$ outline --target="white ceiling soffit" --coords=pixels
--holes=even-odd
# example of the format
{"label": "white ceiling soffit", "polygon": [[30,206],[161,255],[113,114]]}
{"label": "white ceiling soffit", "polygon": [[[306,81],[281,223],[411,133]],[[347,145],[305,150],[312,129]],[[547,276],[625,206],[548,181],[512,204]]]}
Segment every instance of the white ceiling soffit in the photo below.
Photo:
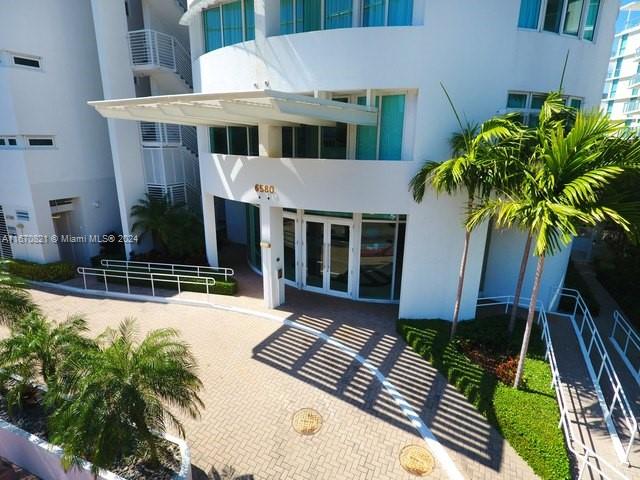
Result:
{"label": "white ceiling soffit", "polygon": [[108,118],[202,126],[247,125],[256,125],[260,123],[268,123],[274,125],[295,125],[300,124],[322,126],[334,126],[336,122],[369,126],[375,126],[377,122],[377,108],[370,107],[301,95],[269,90],[258,90],[249,92],[221,93],[217,94],[205,93],[174,95],[88,102],[92,106],[103,116]]}
{"label": "white ceiling soffit", "polygon": [[179,20],[180,25],[188,26],[196,15],[200,14],[204,10],[216,4],[221,3],[221,0],[195,0],[189,5],[188,9]]}

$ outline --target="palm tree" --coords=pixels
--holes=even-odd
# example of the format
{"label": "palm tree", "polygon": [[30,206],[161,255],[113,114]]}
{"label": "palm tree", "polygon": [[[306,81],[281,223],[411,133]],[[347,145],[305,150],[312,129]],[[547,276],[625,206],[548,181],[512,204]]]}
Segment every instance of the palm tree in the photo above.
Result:
{"label": "palm tree", "polygon": [[166,431],[167,424],[171,424],[184,437],[184,428],[180,421],[167,407],[175,407],[196,419],[203,405],[198,393],[202,385],[196,374],[196,363],[188,345],[179,339],[177,331],[170,329],[153,330],[140,343],[136,343],[134,320],[129,319],[121,323],[118,330],[107,329],[98,339],[98,347],[82,362],[74,362],[69,367],[73,374],[61,382],[53,397],[58,406],[50,418],[50,434],[52,441],[64,448],[63,463],[67,468],[84,458],[92,462],[95,468],[108,468],[124,456],[145,452],[151,465],[157,465],[162,451],[161,441],[157,434]]}
{"label": "palm tree", "polygon": [[37,309],[29,294],[24,288],[25,284],[12,276],[0,270],[0,325],[5,325],[9,326],[15,321],[33,310]]}
{"label": "palm tree", "polygon": [[166,251],[171,228],[170,226],[173,215],[178,206],[172,205],[167,196],[159,198],[151,196],[147,193],[144,198],[131,208],[131,216],[136,219],[132,226],[132,231],[139,232],[142,239],[147,233],[151,235],[154,248],[160,249]]}
{"label": "palm tree", "polygon": [[[553,92],[548,95],[537,119],[537,124],[532,128],[513,129],[513,137],[504,143],[500,148],[496,149],[496,153],[503,158],[503,164],[509,166],[507,175],[503,175],[501,184],[496,186],[497,191],[509,191],[517,188],[520,183],[526,181],[524,174],[529,163],[535,160],[539,138],[549,140],[552,134],[559,128],[566,128],[567,122],[572,123],[575,118],[575,109],[566,106],[565,101],[559,93]],[[527,233],[514,294],[514,300],[508,326],[508,332],[511,336],[514,331],[527,267],[531,251],[533,235],[527,228],[527,222],[524,220],[522,229]]]}
{"label": "palm tree", "polygon": [[72,316],[62,323],[56,324],[37,312],[32,312],[21,319],[17,320],[12,324],[10,336],[0,342],[0,383],[4,385],[11,384],[7,398],[10,409],[16,407],[21,408],[23,399],[30,396],[33,392],[33,386],[43,380],[46,386],[51,386],[56,379],[59,367],[69,358],[77,356],[92,345],[91,341],[82,335],[88,331],[86,320],[80,316]]}
{"label": "palm tree", "polygon": [[[559,121],[548,135],[539,135],[536,139],[537,144],[528,164],[524,166],[524,180],[514,188],[480,206],[472,214],[467,225],[469,229],[492,216],[499,227],[519,226],[525,228],[534,240],[534,254],[538,257],[525,329],[514,386],[518,387],[521,380],[539,294],[545,259],[569,244],[576,235],[580,226],[596,224],[603,221],[611,221],[629,231],[629,221],[618,210],[619,205],[607,200],[610,182],[619,177],[627,170],[636,168],[640,159],[640,142],[631,142],[624,136],[620,137],[621,125],[610,121],[606,116],[598,112],[578,113],[570,129],[566,121]],[[543,109],[552,108],[547,103],[557,102],[556,94],[550,96]]]}
{"label": "palm tree", "polygon": [[[473,210],[477,199],[487,199],[502,173],[502,165],[496,162],[495,145],[497,140],[513,137],[513,132],[518,130],[514,115],[495,117],[480,125],[470,124],[463,125],[454,107],[455,115],[461,128],[460,132],[453,135],[450,141],[453,157],[445,162],[426,162],[409,183],[415,202],[422,203],[428,184],[438,193],[445,192],[451,196],[459,192],[465,192],[467,196],[466,206],[468,214]],[[465,226],[465,234],[459,271],[457,291],[452,320],[451,337],[455,335],[459,316],[471,235],[473,228]]]}

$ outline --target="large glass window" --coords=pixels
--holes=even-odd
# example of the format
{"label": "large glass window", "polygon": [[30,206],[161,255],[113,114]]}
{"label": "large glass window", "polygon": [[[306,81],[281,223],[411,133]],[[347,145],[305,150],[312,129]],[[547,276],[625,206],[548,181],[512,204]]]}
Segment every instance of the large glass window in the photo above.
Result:
{"label": "large glass window", "polygon": [[568,0],[566,6],[564,28],[564,33],[576,36],[578,36],[580,28],[581,21],[583,10],[584,0]]}
{"label": "large glass window", "polygon": [[[509,92],[507,100],[507,111],[512,112],[517,112],[521,113],[521,119],[522,123],[532,126],[537,125],[539,113],[547,97],[548,94],[531,92]],[[573,108],[580,109],[582,106],[582,98],[574,96],[564,96],[565,104]]]}
{"label": "large glass window", "polygon": [[319,153],[318,148],[319,144],[318,131],[318,127],[316,126],[303,125],[295,128],[295,143],[294,156],[300,158],[319,158]]}
{"label": "large glass window", "polygon": [[595,38],[594,37],[595,28],[600,8],[600,0],[588,0],[588,6],[583,33],[583,38],[591,41]]}
{"label": "large glass window", "polygon": [[539,18],[540,12],[541,0],[522,0],[521,2],[519,18],[518,25],[520,28],[524,28],[537,29],[538,25]]}
{"label": "large glass window", "polygon": [[402,269],[402,253],[404,249],[404,224],[396,222],[373,222],[363,221],[362,226],[361,240],[359,280],[359,297],[365,299],[388,299],[399,298],[400,290],[400,277]]}
{"label": "large glass window", "polygon": [[212,127],[209,129],[210,141],[210,152],[219,154],[246,155],[257,156],[259,147],[258,142],[258,127]]}
{"label": "large glass window", "polygon": [[582,38],[591,42],[594,38],[594,34],[600,7],[601,0],[545,0],[521,0],[518,24],[520,28],[539,29],[540,10],[543,10],[542,21],[542,30],[549,32],[562,33]]}
{"label": "large glass window", "polygon": [[344,28],[352,27],[352,0],[326,0],[325,7],[325,29]]}
{"label": "large glass window", "polygon": [[628,36],[629,35],[625,34],[620,38],[620,40],[618,44],[617,55],[624,55],[626,49],[626,45],[628,40]]}
{"label": "large glass window", "polygon": [[[402,144],[404,125],[405,95],[387,95],[376,98],[375,106],[379,108],[379,118],[378,127],[358,126],[356,144],[356,158],[364,160],[400,160],[402,156]],[[358,104],[366,104],[365,97],[358,97]]]}
{"label": "large glass window", "polygon": [[413,0],[363,0],[362,13],[362,26],[366,27],[375,26],[383,26],[385,25],[394,26],[412,25],[413,4]]}
{"label": "large glass window", "polygon": [[203,11],[204,36],[205,50],[208,52],[226,46],[232,45],[255,38],[255,17],[253,0],[236,0],[217,7],[211,8]]}
{"label": "large glass window", "polygon": [[257,270],[261,271],[261,253],[260,240],[261,236],[260,229],[260,207],[252,204],[246,204],[247,232],[247,240],[249,252],[249,262]]}

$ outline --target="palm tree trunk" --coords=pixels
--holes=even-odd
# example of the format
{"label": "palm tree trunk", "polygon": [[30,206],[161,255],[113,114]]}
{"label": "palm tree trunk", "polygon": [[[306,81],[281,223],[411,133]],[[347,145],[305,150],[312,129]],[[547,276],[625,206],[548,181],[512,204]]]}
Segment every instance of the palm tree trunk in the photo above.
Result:
{"label": "palm tree trunk", "polygon": [[471,232],[465,228],[465,237],[462,257],[460,266],[456,299],[454,307],[450,338],[454,337],[459,319],[459,315],[463,290],[468,254]]}
{"label": "palm tree trunk", "polygon": [[545,257],[544,255],[540,255],[538,259],[532,292],[529,306],[527,319],[518,365],[514,382],[514,387],[518,388],[522,377],[526,355],[527,354],[532,327],[535,316],[537,300],[539,292],[542,275],[544,267]]}
{"label": "palm tree trunk", "polygon": [[532,240],[532,233],[528,232],[520,268],[519,275],[514,295],[514,300],[510,319],[508,327],[508,332],[510,336],[513,334],[515,327],[519,304],[523,285],[530,252]]}

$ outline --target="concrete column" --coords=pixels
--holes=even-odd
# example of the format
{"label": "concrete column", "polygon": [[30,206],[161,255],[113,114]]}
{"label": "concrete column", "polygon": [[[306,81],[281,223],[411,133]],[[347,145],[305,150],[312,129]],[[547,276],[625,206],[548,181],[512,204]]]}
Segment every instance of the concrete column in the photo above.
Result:
{"label": "concrete column", "polygon": [[[131,98],[136,96],[132,70],[129,61],[129,52],[127,22],[123,3],[118,1],[91,0],[104,99]],[[144,174],[141,141],[137,122],[109,119],[108,124],[122,229],[124,235],[132,234],[131,227],[133,221],[130,215],[130,208],[144,196],[146,183]],[[125,243],[127,257],[136,245]]]}
{"label": "concrete column", "polygon": [[282,157],[282,132],[281,127],[274,126],[266,123],[261,123],[258,128],[259,146],[259,155],[267,157],[278,158]]}
{"label": "concrete column", "polygon": [[260,209],[261,243],[263,288],[264,298],[267,308],[274,308],[279,306],[285,302],[285,289],[283,265],[284,254],[283,209],[280,207],[272,207],[261,205]]}
{"label": "concrete column", "polygon": [[208,264],[211,266],[219,266],[218,250],[217,245],[217,233],[215,212],[214,197],[208,193],[202,192],[203,222],[205,237],[205,247]]}

